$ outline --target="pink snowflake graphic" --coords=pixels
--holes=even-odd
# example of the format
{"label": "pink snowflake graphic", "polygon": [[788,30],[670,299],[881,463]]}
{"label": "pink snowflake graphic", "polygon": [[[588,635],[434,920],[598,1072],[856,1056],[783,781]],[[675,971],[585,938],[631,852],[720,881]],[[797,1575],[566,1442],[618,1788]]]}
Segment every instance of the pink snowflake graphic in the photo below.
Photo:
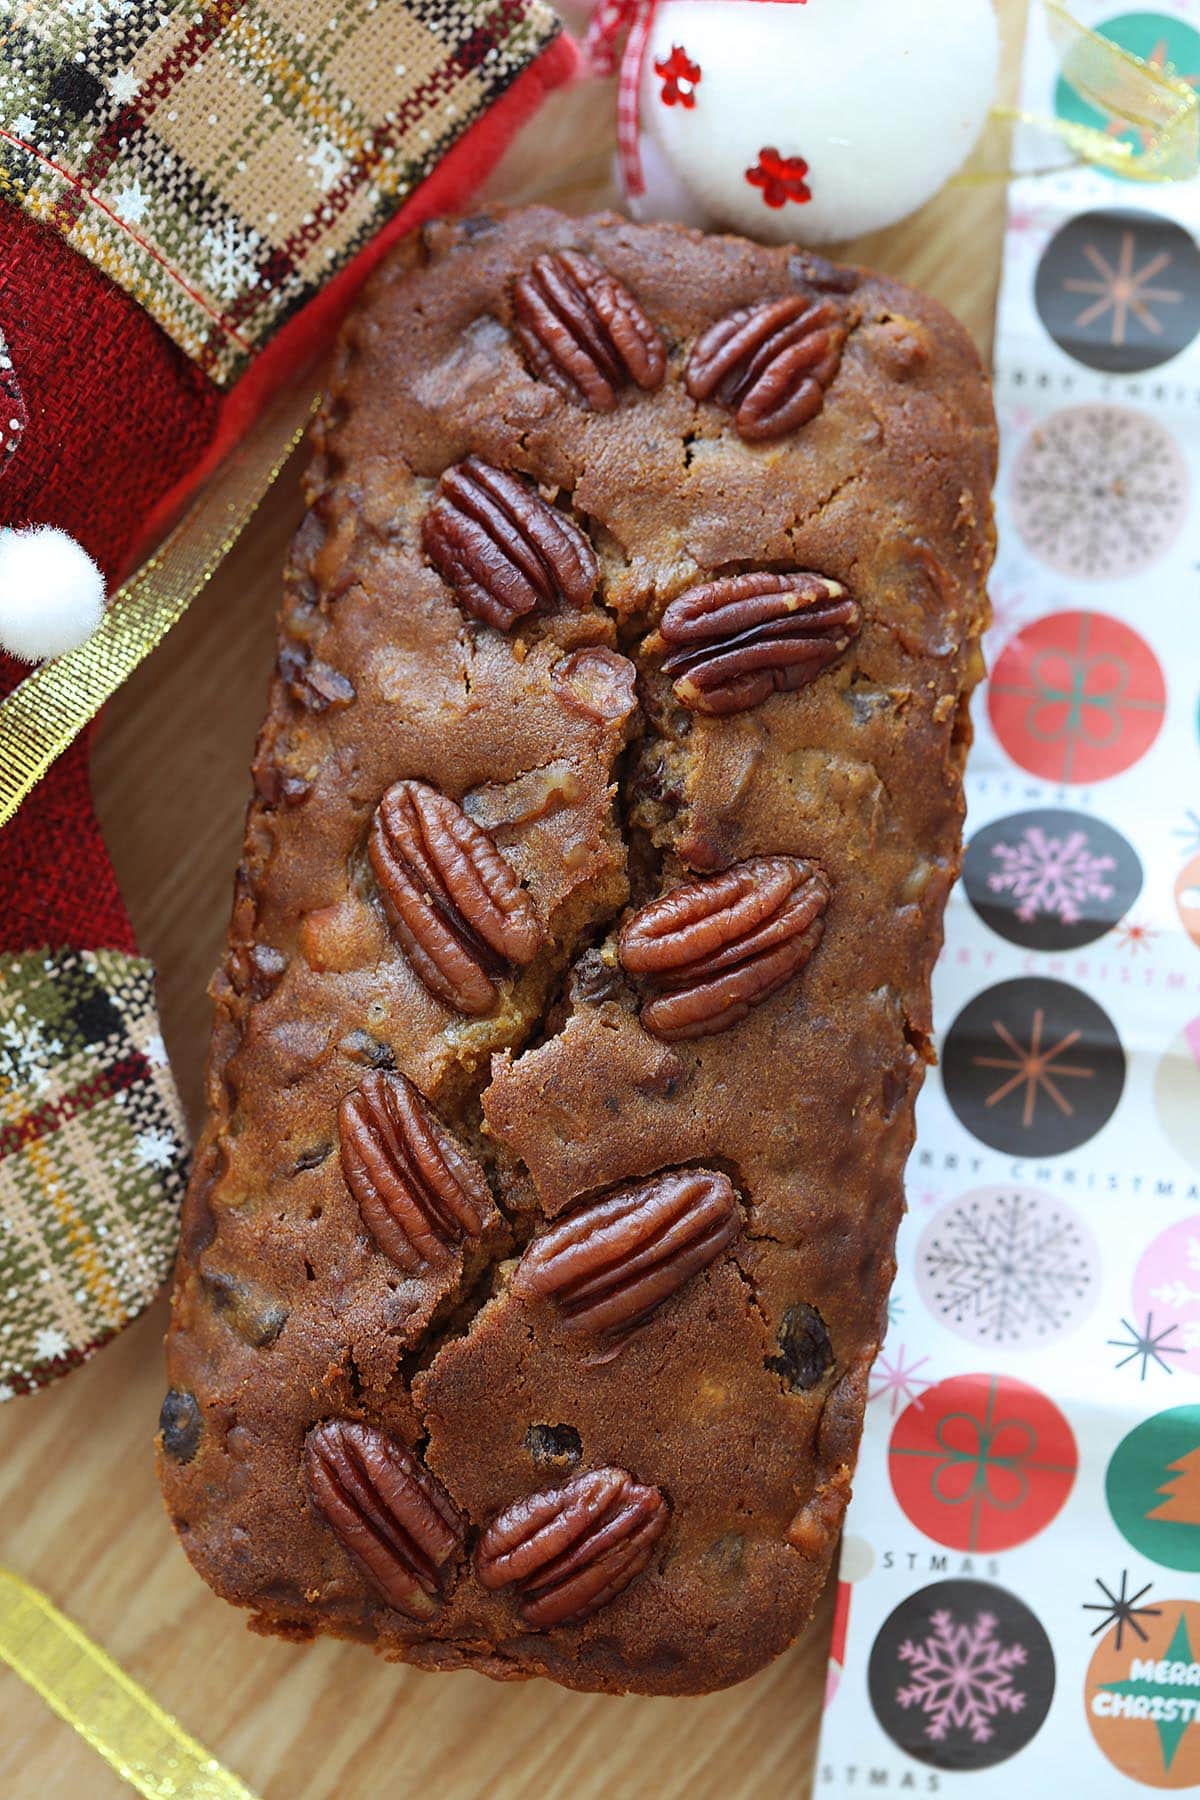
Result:
{"label": "pink snowflake graphic", "polygon": [[884,1351],[877,1358],[872,1369],[868,1397],[872,1401],[888,1397],[891,1416],[895,1418],[901,1409],[914,1401],[919,1405],[921,1392],[932,1385],[932,1379],[918,1375],[918,1371],[928,1363],[928,1355],[906,1364],[906,1346],[901,1345],[893,1363]]}
{"label": "pink snowflake graphic", "polygon": [[1028,924],[1040,915],[1057,918],[1064,926],[1080,922],[1088,902],[1110,900],[1115,888],[1103,878],[1117,867],[1112,856],[1094,856],[1089,851],[1086,831],[1075,830],[1061,837],[1047,835],[1040,827],[1030,826],[1015,845],[997,843],[991,852],[1003,867],[988,876],[987,885],[993,893],[1008,893],[1017,901],[1016,918]]}
{"label": "pink snowflake graphic", "polygon": [[930,1631],[919,1644],[909,1639],[900,1644],[897,1655],[908,1666],[911,1682],[895,1691],[899,1706],[919,1709],[928,1719],[923,1734],[935,1743],[944,1740],[951,1730],[968,1731],[974,1743],[986,1743],[993,1736],[993,1721],[1003,1712],[1018,1713],[1025,1707],[1026,1694],[1013,1685],[1012,1673],[1027,1661],[1026,1647],[1019,1643],[1004,1645],[997,1639],[995,1614],[980,1610],[971,1624],[958,1625],[949,1611],[941,1608],[930,1616]]}

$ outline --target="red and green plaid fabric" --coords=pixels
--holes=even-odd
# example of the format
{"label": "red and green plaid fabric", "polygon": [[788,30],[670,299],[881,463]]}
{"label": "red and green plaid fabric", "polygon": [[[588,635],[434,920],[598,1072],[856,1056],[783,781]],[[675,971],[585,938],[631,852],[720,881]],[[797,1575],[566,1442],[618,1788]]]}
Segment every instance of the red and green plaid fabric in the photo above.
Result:
{"label": "red and green plaid fabric", "polygon": [[367,243],[452,147],[557,36],[560,22],[540,0],[283,0],[14,0],[0,20],[0,193],[51,227],[134,298],[220,387],[231,384],[256,352]]}
{"label": "red and green plaid fabric", "polygon": [[177,1209],[186,1176],[185,1129],[158,1028],[150,963],[118,951],[29,952],[0,958],[0,1295],[0,1400],[29,1391],[82,1362],[148,1304],[169,1272],[177,1234]]}

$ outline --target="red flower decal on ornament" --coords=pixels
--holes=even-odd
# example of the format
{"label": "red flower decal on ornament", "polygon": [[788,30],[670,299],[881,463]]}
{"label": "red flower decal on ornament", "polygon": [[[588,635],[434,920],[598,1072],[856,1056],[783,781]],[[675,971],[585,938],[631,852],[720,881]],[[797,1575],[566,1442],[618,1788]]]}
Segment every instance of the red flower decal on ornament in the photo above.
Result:
{"label": "red flower decal on ornament", "polygon": [[655,72],[664,80],[660,98],[664,105],[671,106],[678,104],[687,109],[693,109],[696,103],[695,89],[702,78],[701,67],[689,58],[683,46],[673,45],[669,57],[655,62]]}
{"label": "red flower decal on ornament", "polygon": [[780,209],[790,200],[803,205],[813,198],[806,180],[810,167],[802,156],[784,157],[774,147],[765,147],[759,151],[758,165],[746,171],[745,178],[749,184],[761,189],[764,203],[774,209]]}

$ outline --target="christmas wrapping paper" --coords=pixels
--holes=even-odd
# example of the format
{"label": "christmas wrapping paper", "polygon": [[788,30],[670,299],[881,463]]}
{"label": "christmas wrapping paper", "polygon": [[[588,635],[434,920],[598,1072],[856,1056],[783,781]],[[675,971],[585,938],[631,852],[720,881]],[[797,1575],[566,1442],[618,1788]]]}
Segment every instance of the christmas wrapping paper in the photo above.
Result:
{"label": "christmas wrapping paper", "polygon": [[[876,1368],[842,1555],[828,1693],[815,1793],[943,1793],[984,1800],[1059,1793],[1097,1800],[1200,1785],[1200,511],[1200,181],[1151,188],[1083,169],[1013,182],[995,357],[1002,441],[990,679],[976,705],[965,862],[935,980],[940,1061],[923,1094],[887,1334]],[[1077,7],[1083,22],[1200,85],[1200,4],[1190,0],[1124,12],[1111,4]],[[1040,9],[1032,11],[1022,99],[1029,112],[1103,124],[1060,80]],[[1044,162],[1045,141],[1017,151]]]}

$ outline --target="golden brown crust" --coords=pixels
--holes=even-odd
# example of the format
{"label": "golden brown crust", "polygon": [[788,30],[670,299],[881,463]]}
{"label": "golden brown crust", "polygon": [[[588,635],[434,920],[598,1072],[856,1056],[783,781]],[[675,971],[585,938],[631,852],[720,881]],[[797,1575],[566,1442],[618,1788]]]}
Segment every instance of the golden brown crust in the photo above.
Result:
{"label": "golden brown crust", "polygon": [[[930,1022],[930,974],[959,857],[968,695],[980,671],[995,448],[989,389],[969,340],[936,304],[888,280],[730,238],[535,209],[433,227],[378,273],[343,335],[308,477],[309,515],[292,549],[281,626],[281,660],[263,733],[209,1062],[209,1116],[187,1202],[174,1300],[161,1463],[167,1503],[189,1555],[213,1587],[281,1635],[342,1634],[419,1665],[615,1690],[697,1693],[742,1679],[783,1649],[808,1618],[837,1542],[883,1310]],[[399,941],[366,850],[375,807],[397,781],[431,783],[486,832],[521,881],[544,937],[529,962],[488,962],[496,1006],[466,1017],[421,981]],[[651,991],[619,963],[620,926],[667,890],[754,859],[797,859],[829,886],[819,937],[791,961],[758,918],[737,917],[759,961],[727,990],[750,1004],[716,1033],[663,1042],[639,1017]],[[727,1174],[738,1194],[737,1235],[646,1290],[666,1296],[613,1341],[591,1340],[551,1292],[510,1278],[528,1238],[577,1203],[673,1169],[702,1167]],[[363,1223],[338,1156],[338,1106],[373,1066],[401,1070],[491,1182],[500,1221],[419,1272],[397,1267]],[[669,647],[656,629],[669,602],[720,577],[792,569],[841,585],[859,611],[807,683],[718,715],[690,710],[661,666]],[[593,602],[542,603],[501,631],[461,604],[422,551],[422,525],[443,473],[469,456],[527,478],[594,546],[601,574]],[[582,1622],[531,1629],[516,1589],[483,1586],[471,1558],[480,1531],[528,1497],[605,1468],[663,1499],[648,1562]],[[464,1551],[419,1622],[389,1604],[314,1506],[303,1475],[305,1438],[331,1419],[366,1425],[415,1454],[465,1524]],[[632,295],[667,347],[661,388],[625,383],[605,411],[532,372],[512,327],[512,288],[538,256],[581,251]],[[687,392],[689,350],[721,315],[799,291],[837,306],[846,337],[816,413],[777,441],[745,442],[730,408]],[[566,541],[543,512],[522,540],[519,489],[512,517],[488,527],[508,572],[491,576],[487,542],[464,553],[473,583],[526,567],[552,602]],[[594,1214],[631,1235],[592,1260],[629,1281],[644,1274],[657,1191]],[[739,951],[688,941],[664,980],[728,979]],[[440,923],[483,958],[457,872],[450,870]]]}

